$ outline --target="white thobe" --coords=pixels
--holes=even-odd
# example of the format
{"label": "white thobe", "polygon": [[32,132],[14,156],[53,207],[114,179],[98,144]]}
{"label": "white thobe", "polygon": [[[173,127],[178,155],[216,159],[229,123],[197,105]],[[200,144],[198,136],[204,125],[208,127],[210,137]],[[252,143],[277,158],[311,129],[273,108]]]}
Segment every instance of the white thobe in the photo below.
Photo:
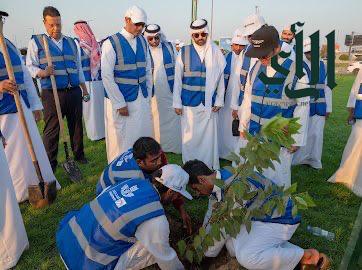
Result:
{"label": "white thobe", "polygon": [[[222,230],[222,236],[220,241],[214,241],[214,245],[208,248],[205,254],[206,257],[216,257],[225,245],[231,257],[236,257],[237,261],[244,267],[248,269],[269,270],[290,270],[294,269],[301,259],[304,253],[303,249],[289,242],[299,224],[293,225],[253,221],[251,225],[251,231],[248,233],[245,226],[242,225],[238,234],[233,238]],[[211,217],[213,206],[217,201],[214,197],[210,197],[208,210],[204,222]],[[213,192],[219,197],[220,188],[214,186]],[[220,179],[220,173],[218,172],[217,178]]]}
{"label": "white thobe", "polygon": [[[321,162],[323,146],[324,128],[326,119],[325,116],[314,115],[309,117],[309,120],[306,145],[301,147],[294,155],[292,160],[293,165],[302,164],[307,164],[311,166],[316,169],[322,169],[322,162]],[[326,84],[324,90],[325,91],[326,109],[327,114],[332,112],[332,91]],[[310,65],[310,61],[306,60],[307,64]]]}
{"label": "white thobe", "polygon": [[[90,100],[87,102],[83,102],[83,116],[85,124],[86,132],[88,138],[93,141],[99,140],[105,138],[104,110],[104,89],[102,81],[98,78],[94,78],[94,80],[85,82],[88,92],[90,96]],[[79,57],[81,57],[81,50],[77,41],[76,41]],[[85,53],[89,55],[91,53],[87,49],[83,49]]]}
{"label": "white thobe", "polygon": [[28,248],[29,244],[23,221],[17,201],[8,166],[2,143],[0,141],[0,186],[1,184],[0,193],[0,269],[9,269],[15,266],[17,263],[24,250]]}
{"label": "white thobe", "polygon": [[[0,115],[0,128],[7,142],[5,152],[8,162],[11,176],[15,190],[18,203],[28,199],[28,185],[38,185],[39,181],[29,152],[27,147],[27,143],[18,117],[18,113],[13,113],[9,114]],[[32,114],[32,111],[44,109],[38,96],[32,79],[28,70],[22,62],[22,68],[24,75],[24,82],[30,105],[28,109],[21,97],[25,117],[36,156],[38,160],[40,168],[44,181],[48,182],[56,180],[50,165],[48,157],[39,133],[37,125]],[[61,189],[59,184],[57,181],[57,189]],[[0,99],[2,99],[2,94],[0,94]]]}
{"label": "white thobe", "polygon": [[[148,97],[144,98],[140,86],[138,92],[138,96],[136,100],[132,102],[126,102],[114,79],[114,69],[116,61],[116,53],[113,48],[109,39],[107,39],[102,46],[101,69],[103,84],[109,98],[105,98],[105,132],[106,138],[107,158],[109,163],[120,154],[131,148],[136,140],[141,137],[153,137],[153,123],[151,111],[150,98],[152,94],[152,85],[151,62],[147,48],[146,63],[146,81],[148,92]],[[130,45],[134,52],[136,52],[137,44],[137,39],[123,28],[120,33],[124,36]],[[127,106],[130,116],[121,116],[117,110]]]}
{"label": "white thobe", "polygon": [[182,145],[182,158],[184,163],[190,160],[197,159],[202,161],[211,168],[218,169],[219,165],[218,140],[218,126],[217,128],[218,113],[211,112],[211,98],[216,88],[217,94],[214,106],[221,107],[224,105],[224,94],[225,90],[223,73],[226,63],[225,59],[221,52],[216,46],[212,45],[206,51],[206,45],[202,47],[194,45],[201,61],[205,61],[206,71],[205,100],[205,107],[202,103],[196,107],[183,106],[181,100],[182,81],[184,66],[180,53],[176,59],[175,72],[175,77],[173,99],[173,107],[182,109],[181,123]]}
{"label": "white thobe", "polygon": [[149,220],[138,226],[135,235],[137,242],[125,253],[121,256],[114,270],[125,270],[123,269],[131,270],[142,269],[156,263],[163,270],[180,270],[185,269],[178,258],[176,253],[173,248],[169,244],[169,232],[170,234],[169,224],[166,217],[164,215]]}
{"label": "white thobe", "polygon": [[[344,150],[341,161],[340,166],[333,176],[328,179],[328,182],[335,183],[342,183],[354,192],[358,196],[362,197],[362,140],[362,119],[356,119],[356,123],[353,125],[352,130]],[[362,96],[358,93],[359,89],[362,82],[362,70],[361,68],[358,74],[352,87],[347,106],[349,108],[355,108],[355,103],[358,96]]]}
{"label": "white thobe", "polygon": [[233,84],[235,80],[233,76],[235,73],[235,69],[237,68],[237,64],[239,56],[232,52],[231,62],[230,75],[228,85],[225,92],[225,102],[224,107],[221,108],[219,112],[218,127],[219,132],[218,136],[219,142],[219,151],[220,157],[225,159],[229,156],[231,152],[233,152],[238,142],[239,136],[233,136],[232,131],[232,123],[233,121],[231,105],[232,94]]}
{"label": "white thobe", "polygon": [[[268,178],[273,179],[277,185],[288,187],[291,185],[291,169],[292,155],[286,148],[282,147],[279,154],[280,163],[276,161],[273,162],[275,169],[269,168],[262,173]],[[299,119],[298,121],[301,126],[298,134],[292,135],[295,142],[294,146],[302,146],[306,145],[309,114],[309,97],[304,97],[296,99],[297,105],[292,116]],[[249,73],[245,89],[243,102],[241,106],[239,115],[240,119],[239,131],[247,131],[250,123],[251,115],[252,88],[250,75]],[[306,87],[308,83],[308,79],[305,74],[297,83],[294,90],[302,89]],[[295,72],[289,72],[289,73],[285,81],[285,86],[293,81]],[[272,77],[276,71],[270,66],[268,66],[266,71],[268,77]],[[238,147],[245,147],[247,140],[240,138]],[[284,60],[280,58],[278,60],[280,64]],[[294,61],[292,65],[294,65]]]}
{"label": "white thobe", "polygon": [[[180,117],[176,115],[172,106],[173,96],[168,83],[167,76],[163,61],[163,55],[161,42],[157,47],[150,47],[150,50],[154,64],[153,77],[155,95],[151,100],[153,123],[155,139],[159,142],[164,152],[181,153],[181,122]],[[177,52],[174,52],[174,57],[176,57]]]}

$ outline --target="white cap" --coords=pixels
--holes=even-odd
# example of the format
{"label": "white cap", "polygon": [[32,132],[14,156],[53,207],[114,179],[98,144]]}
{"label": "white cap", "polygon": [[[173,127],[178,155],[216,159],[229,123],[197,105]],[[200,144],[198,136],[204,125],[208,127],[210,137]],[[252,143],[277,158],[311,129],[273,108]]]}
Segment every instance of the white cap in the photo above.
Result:
{"label": "white cap", "polygon": [[250,15],[243,21],[242,28],[243,35],[246,37],[253,34],[256,30],[260,29],[262,26],[266,24],[265,21],[265,19],[261,16],[257,14],[252,14],[254,15]]}
{"label": "white cap", "polygon": [[180,44],[182,42],[178,39],[177,39],[173,42],[176,44]]}
{"label": "white cap", "polygon": [[240,29],[236,29],[233,35],[233,37],[231,41],[232,44],[244,45],[244,46],[249,44],[249,43],[246,37],[244,36],[243,35],[242,31]]}
{"label": "white cap", "polygon": [[312,51],[311,50],[311,41],[309,37],[303,40],[303,51],[304,53]]}
{"label": "white cap", "polygon": [[166,165],[161,168],[162,172],[161,178],[157,177],[155,179],[165,186],[179,193],[185,197],[190,200],[192,200],[192,196],[191,195],[186,189],[189,180],[189,176],[186,171],[182,169],[179,165],[173,164],[170,164]]}
{"label": "white cap", "polygon": [[125,17],[131,18],[133,24],[134,23],[147,23],[147,16],[144,10],[141,8],[137,6],[136,6],[129,7],[124,16]]}

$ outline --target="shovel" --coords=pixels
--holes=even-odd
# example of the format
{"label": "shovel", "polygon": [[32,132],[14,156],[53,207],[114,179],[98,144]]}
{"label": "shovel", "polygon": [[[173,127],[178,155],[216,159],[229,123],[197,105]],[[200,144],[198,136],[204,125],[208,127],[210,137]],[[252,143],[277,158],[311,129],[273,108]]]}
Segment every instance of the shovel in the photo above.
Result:
{"label": "shovel", "polygon": [[[66,135],[64,131],[64,126],[62,114],[57,90],[56,81],[54,75],[50,76],[52,86],[52,90],[56,107],[57,114],[60,128],[60,132],[61,138],[64,148],[65,155],[66,159],[62,166],[69,177],[73,182],[78,182],[82,180],[82,175],[80,170],[74,160],[71,159],[69,154],[68,147],[67,139]],[[48,66],[52,66],[52,61],[49,49],[48,41],[45,35],[43,35],[43,42]]]}
{"label": "shovel", "polygon": [[[32,185],[28,186],[29,201],[32,206],[36,208],[41,208],[46,206],[54,202],[57,193],[56,186],[56,181],[54,180],[50,182],[44,182],[38,161],[35,153],[33,144],[30,135],[29,130],[25,118],[23,108],[21,103],[20,96],[18,90],[13,94],[16,105],[18,113],[18,117],[26,140],[28,149],[36,172],[39,181],[39,185]],[[4,58],[9,79],[15,82],[15,78],[13,68],[9,55],[3,34],[3,22],[2,17],[8,14],[4,12],[0,12],[0,45]]]}

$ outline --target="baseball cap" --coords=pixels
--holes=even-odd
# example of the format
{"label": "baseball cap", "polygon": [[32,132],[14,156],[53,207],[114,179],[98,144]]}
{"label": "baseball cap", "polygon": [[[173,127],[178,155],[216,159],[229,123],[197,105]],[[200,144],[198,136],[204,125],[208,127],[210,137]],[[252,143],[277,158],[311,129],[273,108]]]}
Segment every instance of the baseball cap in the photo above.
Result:
{"label": "baseball cap", "polygon": [[141,8],[137,6],[133,6],[129,8],[128,9],[125,14],[124,17],[128,17],[131,18],[132,22],[132,23],[136,24],[137,23],[147,23],[147,16],[144,10]]}
{"label": "baseball cap", "polygon": [[185,197],[190,200],[192,200],[192,196],[191,195],[186,189],[189,180],[189,176],[179,165],[173,164],[170,164],[166,165],[161,168],[162,172],[162,173],[161,177],[155,177],[156,180],[165,186],[169,188],[174,191],[179,193]]}
{"label": "baseball cap", "polygon": [[231,41],[232,44],[244,45],[244,46],[249,44],[248,40],[247,39],[243,34],[240,29],[236,29],[233,35],[233,37]]}
{"label": "baseball cap", "polygon": [[247,37],[247,36],[252,35],[255,31],[259,29],[264,25],[266,24],[265,21],[265,19],[261,16],[257,14],[254,14],[250,15],[243,21],[242,28],[243,35]]}
{"label": "baseball cap", "polygon": [[278,32],[274,26],[269,26],[265,25],[258,30],[253,34],[251,36],[251,45],[245,54],[246,56],[254,58],[259,58],[264,57],[270,54],[273,50],[273,49],[278,47],[279,45],[279,36]]}

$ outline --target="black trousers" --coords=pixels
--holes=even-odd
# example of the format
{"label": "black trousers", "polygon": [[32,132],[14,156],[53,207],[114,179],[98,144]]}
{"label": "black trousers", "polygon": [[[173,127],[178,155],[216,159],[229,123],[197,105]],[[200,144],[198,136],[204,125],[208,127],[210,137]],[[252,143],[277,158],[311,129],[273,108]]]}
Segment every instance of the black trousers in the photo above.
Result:
{"label": "black trousers", "polygon": [[[68,89],[58,90],[58,94],[63,118],[66,117],[68,125],[72,151],[76,160],[84,157],[83,133],[82,116],[82,93],[80,87],[74,87]],[[54,98],[52,90],[43,89],[42,92],[42,101],[44,108],[44,117],[45,125],[43,133],[43,142],[53,171],[55,171],[57,164],[57,159],[59,139],[59,131],[60,129],[56,109]]]}

